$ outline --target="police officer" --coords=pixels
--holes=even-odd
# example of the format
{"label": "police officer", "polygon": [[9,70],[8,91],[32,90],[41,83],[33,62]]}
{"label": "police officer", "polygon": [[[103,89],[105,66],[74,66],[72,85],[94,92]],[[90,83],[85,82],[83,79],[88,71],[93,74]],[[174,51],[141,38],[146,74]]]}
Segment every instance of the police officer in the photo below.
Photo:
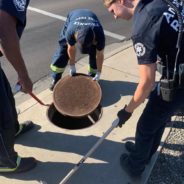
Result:
{"label": "police officer", "polygon": [[50,66],[52,71],[52,76],[53,80],[49,90],[52,90],[57,82],[61,77],[69,60],[70,71],[70,75],[74,75],[76,72],[75,64],[76,62],[76,44],[80,50],[82,54],[89,54],[89,63],[88,72],[90,76],[94,77],[93,79],[98,81],[100,78],[104,56],[105,38],[103,29],[97,17],[94,13],[87,9],[78,9],[70,12],[67,17],[66,21],[61,31],[59,38],[59,45],[54,55],[53,54],[52,62]]}
{"label": "police officer", "polygon": [[[133,17],[132,39],[135,52],[137,56],[140,74],[140,81],[132,98],[128,105],[118,112],[119,122],[120,127],[130,118],[135,109],[149,97],[147,104],[138,121],[135,137],[135,143],[126,141],[125,146],[129,154],[123,153],[120,158],[120,162],[123,169],[130,175],[134,177],[139,177],[144,170],[146,165],[150,160],[152,156],[157,150],[168,119],[169,119],[177,109],[181,107],[184,102],[184,66],[183,68],[184,55],[183,40],[181,36],[183,29],[180,29],[179,17],[183,20],[182,14],[183,10],[182,5],[182,1],[174,0],[169,1],[167,0],[104,0],[104,3],[108,10],[113,14],[115,18],[121,18],[127,20],[131,19]],[[155,87],[156,63],[161,61],[162,74],[161,79]],[[182,30],[180,35],[179,29]],[[180,43],[178,47],[178,39]]]}
{"label": "police officer", "polygon": [[[0,65],[0,173],[12,173],[23,172],[31,169],[36,166],[36,161],[33,157],[23,158],[19,156],[14,149],[14,142],[16,137],[29,130],[33,127],[33,123],[30,120],[22,124],[19,124],[16,111],[14,97],[13,97],[9,83]],[[26,12],[29,0],[20,1],[16,0],[0,0],[0,40],[1,48],[0,46],[1,56],[4,55],[8,61],[12,64],[18,75],[18,80],[22,87],[22,92],[28,93],[32,91],[32,87],[33,85],[29,76],[20,50],[19,39],[21,36],[25,26],[26,20]]]}

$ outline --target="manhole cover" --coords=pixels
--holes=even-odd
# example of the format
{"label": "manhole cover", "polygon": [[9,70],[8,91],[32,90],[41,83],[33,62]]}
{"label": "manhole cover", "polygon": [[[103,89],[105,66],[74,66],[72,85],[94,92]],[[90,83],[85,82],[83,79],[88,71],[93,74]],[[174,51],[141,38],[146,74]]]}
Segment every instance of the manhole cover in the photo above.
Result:
{"label": "manhole cover", "polygon": [[61,79],[56,85],[54,89],[53,95],[54,105],[56,108],[61,114],[73,117],[82,117],[90,114],[97,108],[100,103],[102,94],[100,86],[97,82],[92,80],[92,78],[84,74],[75,74],[77,75],[71,77],[69,75]]}

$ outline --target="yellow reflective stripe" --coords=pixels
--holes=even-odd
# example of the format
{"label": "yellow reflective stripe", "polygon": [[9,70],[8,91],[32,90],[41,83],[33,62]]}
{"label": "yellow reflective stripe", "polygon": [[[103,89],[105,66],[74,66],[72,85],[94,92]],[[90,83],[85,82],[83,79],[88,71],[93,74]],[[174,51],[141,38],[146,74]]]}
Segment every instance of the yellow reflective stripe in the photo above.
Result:
{"label": "yellow reflective stripe", "polygon": [[96,74],[97,70],[98,69],[92,69],[94,68],[90,67],[90,65],[88,65],[88,72],[93,73],[91,74]]}
{"label": "yellow reflective stripe", "polygon": [[18,156],[17,159],[16,164],[18,165],[14,168],[3,167],[1,168],[0,166],[0,172],[12,172],[16,170],[19,166],[21,161],[21,157]]}
{"label": "yellow reflective stripe", "polygon": [[51,64],[50,67],[53,72],[59,73],[63,73],[65,69],[66,68],[60,68],[55,66]]}
{"label": "yellow reflective stripe", "polygon": [[17,159],[16,164],[17,162],[17,167],[16,168],[20,165],[21,159],[22,158],[18,156]]}

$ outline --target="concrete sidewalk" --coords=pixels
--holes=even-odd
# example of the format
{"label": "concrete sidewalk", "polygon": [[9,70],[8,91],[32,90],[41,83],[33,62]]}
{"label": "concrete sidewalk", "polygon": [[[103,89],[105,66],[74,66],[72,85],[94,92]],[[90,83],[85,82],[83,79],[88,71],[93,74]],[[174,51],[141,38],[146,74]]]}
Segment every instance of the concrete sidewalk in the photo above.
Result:
{"label": "concrete sidewalk", "polygon": [[[35,169],[25,173],[13,175],[0,175],[0,184],[36,184],[40,181],[44,181],[49,184],[58,184],[74,166],[90,149],[109,128],[116,117],[117,112],[128,103],[132,96],[139,80],[137,62],[131,43],[127,43],[124,47],[119,48],[112,53],[106,54],[106,58],[104,64],[103,71],[100,83],[103,95],[101,104],[103,108],[103,114],[99,122],[89,128],[78,130],[69,130],[58,128],[49,121],[47,117],[47,107],[42,106],[33,99],[28,100],[18,106],[21,112],[19,116],[20,122],[30,119],[36,124],[36,128],[17,139],[15,147],[20,156],[32,156],[40,161]],[[132,180],[121,168],[119,162],[120,155],[126,151],[124,147],[124,142],[128,140],[134,140],[135,129],[137,121],[146,103],[146,100],[134,113],[130,120],[121,128],[115,128],[92,155],[88,158],[78,171],[73,175],[67,183],[72,184],[145,184],[150,174],[159,152],[155,154],[151,161],[147,166],[145,171],[139,180]],[[37,96],[44,102],[49,104],[53,102],[52,94],[49,90],[45,90]],[[86,73],[87,71],[86,63],[80,60],[79,64],[84,63],[77,72]],[[167,128],[162,139],[163,143],[168,133],[170,128]]]}

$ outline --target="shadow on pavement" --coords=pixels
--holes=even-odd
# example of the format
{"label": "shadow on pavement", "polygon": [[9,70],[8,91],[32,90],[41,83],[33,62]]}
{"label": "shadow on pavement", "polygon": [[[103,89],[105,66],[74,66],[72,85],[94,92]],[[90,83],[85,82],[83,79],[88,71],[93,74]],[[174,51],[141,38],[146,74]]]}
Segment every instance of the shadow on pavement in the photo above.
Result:
{"label": "shadow on pavement", "polygon": [[123,81],[116,81],[100,80],[99,83],[101,87],[102,91],[102,106],[105,107],[109,106],[113,104],[114,104],[120,100],[121,96],[126,96],[133,95],[135,90],[137,86],[137,83],[130,82],[126,81],[122,82]]}
{"label": "shadow on pavement", "polygon": [[[24,145],[28,147],[32,147],[37,148],[54,151],[65,152],[72,153],[80,155],[75,164],[72,159],[70,164],[68,159],[63,158],[57,162],[50,162],[49,160],[52,160],[54,156],[54,152],[51,158],[48,158],[48,162],[39,162],[37,167],[33,170],[26,173],[3,175],[8,178],[13,178],[21,180],[30,181],[36,180],[38,181],[42,180],[47,182],[49,184],[58,184],[74,166],[91,148],[99,139],[99,137],[93,136],[78,136],[63,134],[64,133],[48,132],[50,131],[45,132],[35,131],[41,129],[37,124],[35,129],[20,137],[16,140],[16,144]],[[116,170],[119,166],[119,160],[120,154],[125,150],[122,143],[109,140],[105,139],[101,145],[97,149],[86,161],[86,162],[82,164],[80,169],[72,176],[71,181],[74,180],[74,181],[70,183],[82,184],[86,184],[86,179],[88,179],[88,184],[93,184],[97,181],[100,183],[112,184],[115,179],[122,177],[122,170],[120,169]],[[95,161],[93,160],[89,164],[88,159],[95,159]],[[117,151],[121,149],[123,151]],[[101,180],[105,182],[100,182]],[[77,177],[74,176],[77,175]],[[109,177],[109,179],[106,178]]]}

